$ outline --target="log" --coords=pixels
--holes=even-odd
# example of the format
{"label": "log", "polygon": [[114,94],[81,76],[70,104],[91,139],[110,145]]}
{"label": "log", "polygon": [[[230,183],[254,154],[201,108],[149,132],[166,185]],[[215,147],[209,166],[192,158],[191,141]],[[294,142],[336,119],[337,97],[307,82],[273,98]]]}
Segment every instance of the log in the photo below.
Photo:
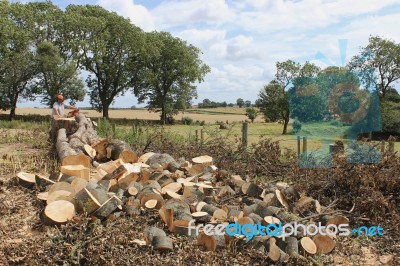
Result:
{"label": "log", "polygon": [[133,200],[128,200],[125,205],[125,209],[126,213],[130,216],[140,215],[141,210],[140,209],[140,201],[137,199]]}
{"label": "log", "polygon": [[85,144],[84,147],[84,149],[87,155],[92,159],[94,159],[96,156],[96,150],[89,145],[87,144]]}
{"label": "log", "polygon": [[335,248],[336,244],[336,242],[328,235],[322,235],[318,234],[313,237],[313,240],[317,248],[317,253],[320,254],[324,254],[329,253]]}
{"label": "log", "polygon": [[175,182],[173,183],[171,183],[163,187],[162,188],[161,190],[162,194],[166,194],[168,192],[166,191],[171,191],[177,193],[182,189],[182,184]]}
{"label": "log", "polygon": [[69,156],[77,155],[77,152],[73,149],[71,147],[68,142],[68,139],[66,135],[66,130],[63,128],[62,128],[58,130],[57,140],[56,144],[56,148],[59,160],[62,163],[64,159],[68,157]]}
{"label": "log", "polygon": [[102,162],[108,160],[107,155],[106,148],[108,147],[109,143],[110,142],[106,139],[101,139],[95,142],[93,141],[92,147],[96,152],[95,160],[99,162]]}
{"label": "log", "polygon": [[103,179],[103,180],[118,179],[124,174],[126,174],[128,171],[124,165],[121,165],[111,173],[104,176]]}
{"label": "log", "polygon": [[36,183],[35,174],[31,174],[24,172],[20,172],[18,173],[17,174],[18,180],[20,185],[26,188],[30,189],[34,187]]}
{"label": "log", "polygon": [[55,183],[55,182],[46,177],[39,175],[35,175],[35,181],[36,185],[40,188],[42,188],[46,187]]}
{"label": "log", "polygon": [[50,186],[48,191],[49,195],[56,191],[57,191],[61,190],[68,191],[72,194],[75,194],[75,191],[70,183],[64,182],[58,182]]}
{"label": "log", "polygon": [[114,212],[121,203],[121,200],[117,197],[114,194],[114,196],[110,198],[100,206],[101,207],[94,212],[94,216],[95,216],[101,220],[103,220],[107,218],[112,212]]}
{"label": "log", "polygon": [[42,192],[37,194],[37,198],[43,201],[47,201],[48,196],[48,192]]}
{"label": "log", "polygon": [[198,222],[202,222],[205,223],[210,221],[211,216],[206,212],[203,212],[199,211],[201,212],[196,212],[192,213],[192,217]]}
{"label": "log", "polygon": [[138,160],[138,162],[148,164],[147,162],[149,158],[153,156],[156,153],[152,152],[147,152],[149,153],[146,153],[140,156]]}
{"label": "log", "polygon": [[[165,203],[164,199],[159,194],[153,193],[146,193],[146,194],[142,196],[140,200],[141,202],[141,206],[144,207],[150,207],[146,206],[146,203],[151,200],[155,200],[156,202],[156,203],[152,208],[160,209]],[[149,206],[152,205],[153,202],[152,202],[148,204]]]}
{"label": "log", "polygon": [[301,245],[304,250],[305,251],[310,254],[316,254],[317,250],[317,247],[313,240],[309,237],[303,237],[300,241]]}
{"label": "log", "polygon": [[113,160],[122,159],[123,162],[128,163],[135,163],[138,161],[138,157],[136,153],[132,151],[131,147],[125,142],[120,140],[112,140],[109,144],[108,148],[112,149],[111,150],[111,159]]}
{"label": "log", "polygon": [[68,201],[72,203],[73,203],[74,197],[73,199],[74,194],[70,191],[64,190],[58,190],[48,194],[48,196],[46,202],[48,204],[49,204],[55,201],[62,200]]}
{"label": "log", "polygon": [[62,165],[60,169],[60,172],[67,175],[72,176],[74,176],[82,178],[88,181],[89,181],[90,177],[90,170],[89,168],[84,166],[85,165]]}
{"label": "log", "polygon": [[218,197],[228,197],[233,196],[237,193],[229,186],[227,185],[223,187],[219,190],[218,195]]}
{"label": "log", "polygon": [[94,187],[96,188],[90,188],[90,190],[87,186],[86,188],[97,201],[101,205],[105,203],[108,199],[107,191],[102,187],[98,186]]}
{"label": "log", "polygon": [[192,159],[193,164],[200,164],[204,166],[207,166],[212,165],[213,161],[213,158],[212,157],[207,155],[202,155],[204,156],[201,156],[193,158]]}
{"label": "log", "polygon": [[151,244],[154,248],[155,250],[164,251],[169,251],[173,249],[173,247],[172,240],[168,237],[166,235],[164,231],[156,227],[149,227],[145,228],[144,233],[145,239],[147,244]]}
{"label": "log", "polygon": [[217,222],[221,222],[221,223],[226,221],[227,219],[227,214],[224,210],[220,209],[216,209],[218,210],[214,211],[213,215],[213,219]]}
{"label": "log", "polygon": [[217,245],[215,237],[213,236],[206,235],[204,232],[201,232],[198,237],[198,245],[204,246],[205,247],[207,251],[215,251],[217,247]]}
{"label": "log", "polygon": [[242,192],[242,193],[247,195],[251,197],[258,198],[260,197],[263,192],[263,189],[252,182],[247,182],[243,183],[243,184],[241,188]]}
{"label": "log", "polygon": [[171,156],[169,154],[163,153],[165,154],[155,154],[150,157],[147,161],[148,162],[143,162],[151,166],[156,165],[161,165],[162,169],[165,170],[166,170],[171,162],[175,162],[175,159]]}
{"label": "log", "polygon": [[80,191],[88,185],[88,181],[86,179],[78,177],[76,177],[71,183],[71,187],[73,188],[76,193]]}
{"label": "log", "polygon": [[97,209],[101,207],[101,205],[91,193],[85,188],[79,192],[75,195],[75,199],[77,203],[79,213],[80,212],[84,211],[88,214],[90,214],[97,210]]}
{"label": "log", "polygon": [[73,204],[71,202],[63,200],[59,200],[51,203],[45,207],[44,214],[44,221],[46,224],[53,225],[57,225],[64,224],[71,220],[74,217],[75,213],[75,208]]}

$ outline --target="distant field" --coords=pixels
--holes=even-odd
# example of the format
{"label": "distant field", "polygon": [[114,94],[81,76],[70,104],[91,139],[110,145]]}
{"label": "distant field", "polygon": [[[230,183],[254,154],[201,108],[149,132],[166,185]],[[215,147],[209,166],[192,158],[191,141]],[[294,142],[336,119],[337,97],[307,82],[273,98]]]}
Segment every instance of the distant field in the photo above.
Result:
{"label": "distant field", "polygon": [[[231,107],[226,108],[191,109],[187,112],[178,114],[175,119],[179,120],[186,116],[190,117],[195,121],[204,121],[208,124],[204,126],[192,125],[167,125],[163,127],[172,133],[181,135],[185,137],[194,136],[196,129],[204,129],[204,135],[206,140],[213,137],[213,135],[218,134],[230,139],[241,139],[241,132],[242,122],[248,118],[244,115],[245,108]],[[280,142],[281,147],[288,149],[297,150],[297,143],[296,136],[291,134],[292,127],[290,123],[288,127],[289,135],[282,135],[283,124],[274,123],[264,123],[261,115],[259,115],[254,123],[249,123],[249,143],[255,143],[263,136],[268,137]],[[334,126],[328,123],[317,123],[304,125],[300,135],[308,137],[308,150],[313,150],[320,149],[324,143],[326,144],[331,143],[333,139],[340,139],[347,128]],[[110,110],[110,118],[117,118],[159,120],[159,113],[150,112],[144,109],[137,109],[135,110]],[[18,108],[16,113],[20,115],[50,115],[50,109],[38,108]],[[91,110],[81,110],[89,117],[95,118],[101,117],[101,113]],[[216,121],[228,121],[230,130],[220,130],[218,125],[215,124]],[[395,150],[400,151],[400,141],[395,144]]]}
{"label": "distant field", "polygon": [[[174,117],[179,120],[186,116],[191,118],[195,121],[197,120],[201,121],[205,121],[207,123],[214,123],[217,121],[239,122],[248,119],[245,115],[245,108],[231,107],[224,108],[198,109],[191,109],[184,113],[180,113]],[[138,109],[136,110],[110,110],[109,112],[110,118],[144,119],[147,120],[159,120],[160,114],[158,113],[150,112],[144,109]],[[41,108],[17,108],[16,113],[18,115],[47,115],[51,114],[51,109]],[[86,116],[94,118],[101,117],[103,113],[100,113],[94,110],[81,110]],[[260,114],[255,120],[259,122],[263,121],[262,117]]]}

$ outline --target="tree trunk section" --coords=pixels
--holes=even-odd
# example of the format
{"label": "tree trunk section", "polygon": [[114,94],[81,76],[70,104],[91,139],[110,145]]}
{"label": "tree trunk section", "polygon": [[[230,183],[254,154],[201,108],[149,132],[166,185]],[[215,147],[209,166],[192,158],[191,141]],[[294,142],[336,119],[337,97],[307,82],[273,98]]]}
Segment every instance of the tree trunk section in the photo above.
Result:
{"label": "tree trunk section", "polygon": [[121,159],[126,163],[134,163],[138,161],[138,157],[136,153],[132,151],[132,150],[129,145],[125,142],[120,140],[114,140],[110,143],[109,147],[111,147],[111,158],[108,158],[114,160]]}

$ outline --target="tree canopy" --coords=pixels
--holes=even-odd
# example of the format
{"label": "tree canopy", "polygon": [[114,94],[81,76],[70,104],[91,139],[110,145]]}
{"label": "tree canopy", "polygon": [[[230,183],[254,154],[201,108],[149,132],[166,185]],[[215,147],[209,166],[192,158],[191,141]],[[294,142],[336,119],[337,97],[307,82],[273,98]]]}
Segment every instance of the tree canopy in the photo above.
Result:
{"label": "tree canopy", "polygon": [[146,34],[146,42],[147,50],[142,62],[144,66],[140,76],[134,80],[134,92],[140,103],[147,102],[148,109],[161,112],[160,118],[163,123],[167,123],[167,119],[181,110],[185,110],[190,105],[190,101],[197,96],[195,82],[202,82],[204,77],[211,69],[200,60],[200,50],[192,45],[188,44],[184,41],[166,32],[152,32]]}

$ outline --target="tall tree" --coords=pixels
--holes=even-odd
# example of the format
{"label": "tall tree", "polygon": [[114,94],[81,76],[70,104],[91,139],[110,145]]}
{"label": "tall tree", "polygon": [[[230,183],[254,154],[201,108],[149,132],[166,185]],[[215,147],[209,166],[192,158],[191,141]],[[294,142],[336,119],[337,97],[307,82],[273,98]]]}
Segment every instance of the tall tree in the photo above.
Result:
{"label": "tall tree", "polygon": [[[280,85],[281,93],[277,93],[277,95],[285,95],[284,99],[288,100],[287,89],[294,86],[294,81],[298,79],[308,79],[316,76],[319,72],[320,68],[313,64],[309,62],[307,62],[302,65],[292,60],[288,60],[283,62],[277,62],[276,65],[277,71],[275,76],[276,82]],[[284,109],[279,113],[283,116],[280,118],[284,120],[283,134],[287,134],[287,129],[290,118],[289,104],[279,104],[278,106]],[[275,90],[280,87],[274,86]]]}
{"label": "tall tree", "polygon": [[69,30],[69,36],[73,41],[73,50],[78,56],[79,63],[82,68],[90,73],[86,80],[86,82],[90,90],[90,102],[99,112],[102,111],[104,117],[109,118],[109,107],[117,97],[133,87],[133,82],[141,72],[141,67],[139,58],[144,51],[144,35],[141,29],[131,24],[129,20],[106,10],[98,6],[83,6],[69,5],[66,10],[66,18],[65,22],[66,26]]}
{"label": "tall tree", "polygon": [[369,43],[366,47],[361,48],[360,54],[353,57],[348,66],[350,69],[356,71],[367,89],[373,88],[379,92],[381,98],[384,98],[390,87],[400,79],[400,44],[393,41],[376,36],[370,36]]}
{"label": "tall tree", "polygon": [[44,41],[37,46],[37,59],[39,73],[38,78],[35,84],[36,93],[41,93],[43,97],[41,102],[51,107],[57,94],[63,94],[65,98],[69,99],[73,105],[76,101],[83,101],[85,94],[84,86],[83,82],[78,75],[75,62],[70,60],[66,61],[61,57],[59,49],[50,42]]}
{"label": "tall tree", "polygon": [[[278,81],[274,80],[268,84],[264,86],[264,87],[259,93],[257,102],[261,112],[263,113],[265,121],[275,122],[288,116],[289,112],[288,102],[287,95],[283,89],[281,84]],[[285,134],[286,132],[282,133]]]}
{"label": "tall tree", "polygon": [[32,99],[33,96],[32,91],[31,80],[36,73],[36,67],[34,58],[33,39],[32,32],[29,27],[32,11],[25,5],[18,3],[14,3],[10,4],[6,1],[0,1],[0,13],[1,11],[0,44],[0,102],[2,110],[10,109],[9,119],[12,120],[15,115],[17,103],[20,98],[27,98]]}
{"label": "tall tree", "polygon": [[167,118],[185,109],[189,106],[191,99],[197,97],[195,82],[202,82],[204,77],[210,70],[208,66],[202,62],[199,56],[200,50],[192,45],[189,45],[184,41],[165,32],[152,32],[146,34],[146,42],[148,49],[144,61],[146,67],[139,79],[135,80],[134,94],[138,97],[138,101],[142,103],[146,101],[149,109],[161,112],[160,118],[162,123],[166,124]]}
{"label": "tall tree", "polygon": [[240,108],[244,106],[245,105],[245,101],[241,98],[238,98],[237,100],[237,104]]}
{"label": "tall tree", "polygon": [[79,76],[78,65],[73,53],[71,45],[72,40],[69,35],[68,23],[64,23],[66,20],[66,14],[58,7],[50,2],[33,2],[26,4],[33,12],[33,19],[30,27],[33,33],[34,41],[36,45],[36,57],[38,69],[38,74],[35,79],[35,93],[41,95],[43,103],[51,107],[55,99],[55,95],[61,93],[73,103],[83,100],[85,95],[84,85]]}

